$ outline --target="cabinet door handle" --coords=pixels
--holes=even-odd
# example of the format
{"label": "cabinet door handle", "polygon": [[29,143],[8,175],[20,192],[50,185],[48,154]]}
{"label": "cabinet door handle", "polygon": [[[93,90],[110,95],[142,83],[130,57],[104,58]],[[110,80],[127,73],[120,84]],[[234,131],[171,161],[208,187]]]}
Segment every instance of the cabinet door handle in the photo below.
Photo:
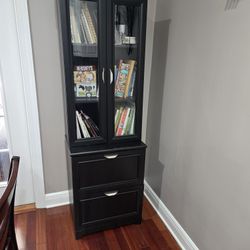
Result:
{"label": "cabinet door handle", "polygon": [[103,68],[102,71],[102,80],[104,84],[105,82],[105,68]]}
{"label": "cabinet door handle", "polygon": [[118,193],[118,191],[112,191],[111,192],[107,192],[103,193],[106,194],[104,195],[109,197],[116,196]]}
{"label": "cabinet door handle", "polygon": [[114,79],[113,77],[113,73],[111,69],[110,70],[110,84],[112,84]]}
{"label": "cabinet door handle", "polygon": [[105,155],[103,156],[107,159],[114,159],[118,157],[118,154],[114,155]]}

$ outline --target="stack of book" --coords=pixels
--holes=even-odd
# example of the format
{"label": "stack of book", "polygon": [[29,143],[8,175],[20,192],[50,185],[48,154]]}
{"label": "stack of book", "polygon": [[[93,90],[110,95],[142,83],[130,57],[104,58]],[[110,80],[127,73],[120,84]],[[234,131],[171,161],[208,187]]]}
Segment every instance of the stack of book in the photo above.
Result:
{"label": "stack of book", "polygon": [[136,76],[136,61],[134,60],[120,60],[119,67],[115,69],[115,80],[116,78],[115,85],[115,96],[121,98],[133,97],[134,92],[134,88]]}
{"label": "stack of book", "polygon": [[79,15],[76,14],[78,10],[73,6],[71,4],[70,9],[71,31],[72,43],[75,44],[96,44],[97,42],[97,36],[96,32],[97,28],[97,7],[95,2],[83,1],[80,4],[80,10]]}
{"label": "stack of book", "polygon": [[91,118],[81,111],[76,111],[76,125],[77,139],[88,138],[101,136],[99,130],[97,126]]}
{"label": "stack of book", "polygon": [[122,107],[116,108],[115,113],[115,135],[117,136],[121,136],[130,135],[134,134],[134,130],[135,112],[135,107],[133,106],[131,107]]}

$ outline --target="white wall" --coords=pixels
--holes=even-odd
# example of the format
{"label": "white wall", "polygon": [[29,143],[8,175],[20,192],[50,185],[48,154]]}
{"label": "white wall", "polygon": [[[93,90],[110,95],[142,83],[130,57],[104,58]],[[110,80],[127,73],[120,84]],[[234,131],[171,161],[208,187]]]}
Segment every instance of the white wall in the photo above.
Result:
{"label": "white wall", "polygon": [[[200,249],[249,249],[250,211],[249,191],[250,187],[250,72],[250,14],[250,1],[241,1],[237,10],[224,12],[225,0],[169,0],[158,0],[156,11],[155,43],[153,50],[152,68],[151,77],[151,84],[163,90],[162,103],[157,102],[157,92],[149,97],[149,105],[156,113],[159,108],[163,111],[156,123],[150,123],[150,114],[148,115],[147,142],[150,147],[148,153],[146,179]],[[160,86],[156,73],[162,59],[153,55],[159,50],[166,51],[166,64],[163,70],[164,78]],[[160,122],[159,141],[154,140],[150,130]],[[156,39],[168,32],[168,40],[165,45]],[[159,91],[158,96],[162,95]]]}
{"label": "white wall", "polygon": [[65,153],[64,138],[65,130],[64,123],[63,100],[62,84],[60,59],[59,40],[57,21],[57,17],[56,0],[42,0],[44,1],[28,0],[29,8],[34,58],[37,89],[39,112],[41,133],[44,173],[46,193],[57,192],[68,189],[67,184],[66,159]]}

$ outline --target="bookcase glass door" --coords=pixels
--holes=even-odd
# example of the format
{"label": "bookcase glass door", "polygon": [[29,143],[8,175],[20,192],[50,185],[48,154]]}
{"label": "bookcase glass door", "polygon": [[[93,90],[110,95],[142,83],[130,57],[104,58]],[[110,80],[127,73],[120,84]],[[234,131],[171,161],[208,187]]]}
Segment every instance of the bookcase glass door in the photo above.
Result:
{"label": "bookcase glass door", "polygon": [[137,5],[123,5],[115,4],[113,12],[114,12],[114,53],[114,123],[114,133],[115,137],[130,136],[135,134],[135,125],[137,108],[136,105],[136,88],[137,82],[138,54],[139,32],[139,21],[140,7]]}
{"label": "bookcase glass door", "polygon": [[74,90],[75,110],[74,120],[76,133],[75,138],[78,140],[92,140],[102,136],[102,123],[100,106],[100,81],[102,80],[99,73],[100,71],[100,60],[98,56],[98,21],[98,1],[88,0],[90,1],[70,0],[69,4],[70,22],[72,49],[72,59],[73,63],[72,76],[73,81],[71,86]]}

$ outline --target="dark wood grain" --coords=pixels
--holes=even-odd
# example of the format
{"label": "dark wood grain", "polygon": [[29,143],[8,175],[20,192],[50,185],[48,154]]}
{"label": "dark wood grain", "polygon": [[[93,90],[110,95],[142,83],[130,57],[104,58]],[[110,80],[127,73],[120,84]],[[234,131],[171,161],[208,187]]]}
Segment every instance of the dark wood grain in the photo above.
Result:
{"label": "dark wood grain", "polygon": [[141,225],[131,225],[84,236],[79,240],[75,240],[73,225],[70,212],[70,206],[65,206],[48,209],[39,209],[34,212],[26,213],[15,215],[16,234],[19,248],[21,250],[76,250],[137,250],[135,249],[152,250],[162,249],[171,250],[178,250],[180,249],[176,242],[172,236],[151,206],[148,201],[144,198],[143,211],[143,220]]}

